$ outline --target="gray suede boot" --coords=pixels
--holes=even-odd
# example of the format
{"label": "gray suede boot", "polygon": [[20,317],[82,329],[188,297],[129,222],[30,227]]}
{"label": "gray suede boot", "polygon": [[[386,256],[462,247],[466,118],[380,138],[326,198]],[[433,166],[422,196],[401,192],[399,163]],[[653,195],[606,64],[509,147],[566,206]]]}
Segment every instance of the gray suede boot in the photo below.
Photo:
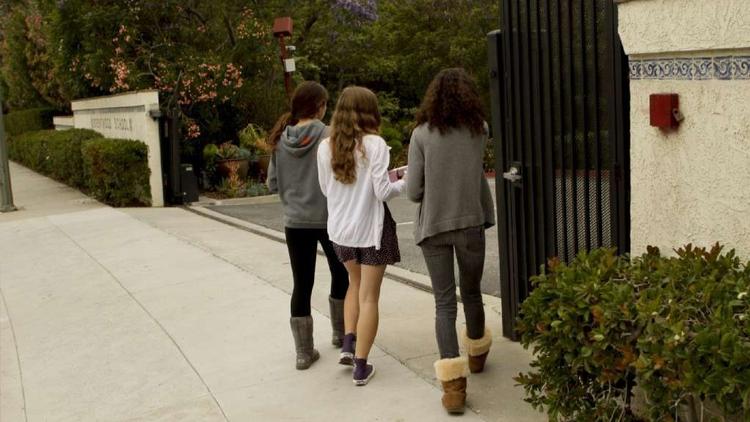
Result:
{"label": "gray suede boot", "polygon": [[296,369],[301,370],[308,369],[314,362],[318,360],[320,356],[317,350],[314,349],[313,334],[313,319],[310,315],[303,317],[290,317],[290,324],[295,343],[296,351]]}
{"label": "gray suede boot", "polygon": [[329,296],[329,300],[330,318],[332,326],[332,344],[338,348],[342,347],[344,335],[344,299],[336,299]]}

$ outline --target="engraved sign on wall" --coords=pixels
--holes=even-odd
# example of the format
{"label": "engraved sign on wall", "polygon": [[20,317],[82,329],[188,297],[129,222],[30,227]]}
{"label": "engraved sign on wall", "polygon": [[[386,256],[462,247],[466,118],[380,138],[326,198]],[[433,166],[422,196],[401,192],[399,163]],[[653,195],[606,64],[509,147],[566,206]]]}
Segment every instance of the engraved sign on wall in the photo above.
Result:
{"label": "engraved sign on wall", "polygon": [[151,173],[150,178],[152,205],[158,207],[164,205],[161,162],[160,134],[158,121],[151,117],[150,111],[159,111],[158,90],[147,90],[102,97],[91,98],[74,101],[70,104],[73,111],[74,127],[92,129],[109,138],[138,140],[144,142],[148,147],[149,153],[148,162]]}

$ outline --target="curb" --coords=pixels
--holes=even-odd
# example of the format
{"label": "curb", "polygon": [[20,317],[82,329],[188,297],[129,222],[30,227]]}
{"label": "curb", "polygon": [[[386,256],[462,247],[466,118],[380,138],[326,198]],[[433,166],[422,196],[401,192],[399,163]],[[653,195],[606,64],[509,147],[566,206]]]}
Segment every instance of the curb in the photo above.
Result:
{"label": "curb", "polygon": [[[187,210],[211,219],[270,239],[282,243],[286,243],[284,234],[275,230],[256,224],[252,223],[211,210],[203,206],[186,207]],[[428,276],[392,266],[388,266],[386,270],[386,276],[407,285],[427,292],[432,293],[432,289],[429,277]],[[318,246],[318,254],[324,256],[322,249]]]}
{"label": "curb", "polygon": [[[252,223],[211,210],[201,205],[185,206],[183,208],[188,211],[193,213],[236,228],[282,243],[286,243],[284,234],[275,230],[256,224]],[[430,278],[425,275],[394,266],[388,266],[385,273],[386,277],[392,280],[416,289],[432,294],[433,290],[431,284]],[[501,299],[492,295],[482,294],[485,306],[499,313],[501,301]],[[322,249],[318,245],[318,254],[324,256]],[[461,298],[457,288],[457,298],[460,303]]]}
{"label": "curb", "polygon": [[280,201],[278,194],[272,194],[270,195],[266,195],[247,198],[223,199],[215,199],[204,196],[200,196],[199,201],[192,206],[204,207],[205,206],[229,206],[252,205],[279,203]]}

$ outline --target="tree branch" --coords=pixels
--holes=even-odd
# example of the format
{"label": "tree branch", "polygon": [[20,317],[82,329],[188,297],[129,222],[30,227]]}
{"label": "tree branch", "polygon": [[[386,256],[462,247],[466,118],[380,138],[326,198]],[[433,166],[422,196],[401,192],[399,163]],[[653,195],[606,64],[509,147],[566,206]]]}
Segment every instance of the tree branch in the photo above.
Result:
{"label": "tree branch", "polygon": [[297,40],[297,45],[301,47],[304,43],[307,35],[311,30],[320,17],[319,13],[319,9],[316,9],[307,19],[304,24],[302,32],[298,35]]}
{"label": "tree branch", "polygon": [[207,26],[207,20],[197,11],[191,7],[188,6],[184,6],[184,10],[190,15],[191,15],[195,17],[200,21],[203,26]]}
{"label": "tree branch", "polygon": [[233,28],[231,22],[226,14],[223,14],[223,19],[226,29],[228,33],[231,46],[234,47],[236,46],[236,39]]}

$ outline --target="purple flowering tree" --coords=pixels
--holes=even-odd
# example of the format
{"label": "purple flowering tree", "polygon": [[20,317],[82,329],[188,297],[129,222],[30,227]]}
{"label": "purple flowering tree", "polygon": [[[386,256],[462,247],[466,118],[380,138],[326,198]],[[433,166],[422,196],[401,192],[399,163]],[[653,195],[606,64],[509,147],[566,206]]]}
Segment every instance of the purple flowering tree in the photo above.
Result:
{"label": "purple flowering tree", "polygon": [[336,19],[341,23],[353,23],[357,25],[374,22],[378,19],[377,6],[377,2],[374,0],[333,0],[333,6]]}

